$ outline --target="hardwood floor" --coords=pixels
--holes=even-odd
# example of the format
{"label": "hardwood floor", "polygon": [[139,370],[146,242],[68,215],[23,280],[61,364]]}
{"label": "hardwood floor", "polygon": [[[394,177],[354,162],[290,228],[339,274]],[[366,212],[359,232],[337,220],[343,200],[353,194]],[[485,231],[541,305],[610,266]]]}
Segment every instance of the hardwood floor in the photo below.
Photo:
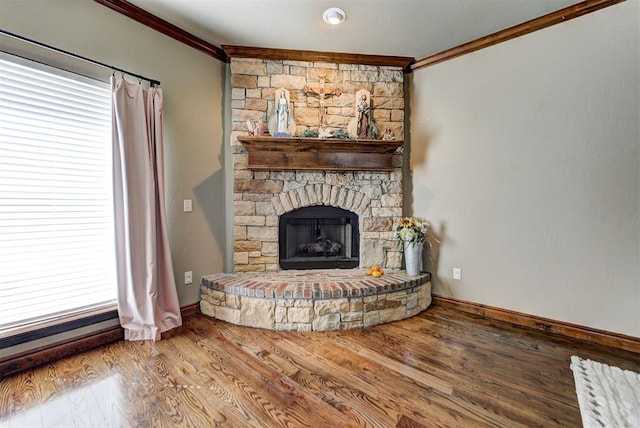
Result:
{"label": "hardwood floor", "polygon": [[239,427],[306,426],[323,427],[365,426],[379,427],[488,426],[582,426],[569,361],[572,354],[640,372],[640,355],[566,339],[496,321],[487,320],[436,305],[414,318],[362,330],[320,333],[276,332],[239,327],[198,315],[186,319],[183,327],[169,338],[155,343],[117,342],[0,380],[0,427],[130,427],[224,426]]}

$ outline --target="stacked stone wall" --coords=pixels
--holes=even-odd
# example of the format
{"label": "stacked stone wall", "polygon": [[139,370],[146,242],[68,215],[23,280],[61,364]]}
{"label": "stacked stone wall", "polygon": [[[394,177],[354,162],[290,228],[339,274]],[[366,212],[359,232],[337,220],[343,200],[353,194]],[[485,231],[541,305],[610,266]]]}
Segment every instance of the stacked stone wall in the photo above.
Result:
{"label": "stacked stone wall", "polygon": [[232,58],[231,62],[232,108],[233,129],[230,142],[233,150],[234,188],[234,272],[262,272],[279,270],[278,257],[278,219],[281,214],[302,207],[314,205],[331,205],[352,211],[359,215],[361,267],[377,264],[393,269],[400,268],[401,253],[396,249],[392,229],[402,214],[402,177],[403,149],[399,148],[393,156],[393,170],[381,172],[289,171],[255,171],[248,169],[248,154],[236,137],[247,132],[246,121],[267,123],[274,110],[274,94],[277,89],[283,87],[290,92],[292,114],[297,126],[297,132],[319,128],[319,102],[317,97],[305,94],[303,88],[307,86],[318,88],[323,77],[326,91],[337,87],[342,94],[325,98],[326,122],[330,130],[344,129],[355,117],[355,92],[364,88],[371,92],[372,116],[381,132],[390,127],[398,140],[404,138],[404,106],[403,73],[400,67],[392,67],[293,61]]}
{"label": "stacked stone wall", "polygon": [[349,121],[355,118],[355,93],[361,89],[370,90],[372,115],[381,133],[387,128],[392,129],[397,139],[404,139],[404,76],[401,67],[376,66],[297,61],[232,58],[231,63],[232,109],[233,131],[246,131],[245,120],[266,122],[274,112],[274,95],[276,90],[283,87],[289,91],[293,117],[297,126],[297,132],[301,132],[308,128],[318,129],[320,125],[319,120],[319,100],[317,96],[305,94],[303,87],[319,88],[323,77],[325,90],[340,89],[340,96],[329,95],[325,98],[326,124],[333,131],[340,129],[346,130]]}

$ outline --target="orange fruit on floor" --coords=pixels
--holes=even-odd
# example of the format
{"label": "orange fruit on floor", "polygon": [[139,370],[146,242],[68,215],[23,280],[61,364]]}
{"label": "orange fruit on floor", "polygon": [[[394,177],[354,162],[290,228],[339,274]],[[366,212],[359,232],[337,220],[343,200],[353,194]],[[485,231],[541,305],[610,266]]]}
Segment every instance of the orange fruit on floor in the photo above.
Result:
{"label": "orange fruit on floor", "polygon": [[372,274],[373,277],[378,278],[382,276],[383,274],[383,272],[379,270],[374,270]]}
{"label": "orange fruit on floor", "polygon": [[379,265],[374,265],[370,268],[375,271],[379,271],[381,268],[381,266]]}
{"label": "orange fruit on floor", "polygon": [[373,270],[374,269],[370,268],[366,270],[366,274],[368,275],[372,275],[373,274]]}

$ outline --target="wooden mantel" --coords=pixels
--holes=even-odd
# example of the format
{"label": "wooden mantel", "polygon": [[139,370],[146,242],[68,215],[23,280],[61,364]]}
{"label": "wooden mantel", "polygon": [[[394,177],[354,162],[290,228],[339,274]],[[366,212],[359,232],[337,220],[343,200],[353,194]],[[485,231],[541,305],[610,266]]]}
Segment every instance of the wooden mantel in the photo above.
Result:
{"label": "wooden mantel", "polygon": [[390,171],[397,167],[393,165],[393,154],[403,144],[403,140],[362,140],[332,139],[289,137],[261,137],[239,136],[238,140],[245,146],[248,152],[248,168],[254,170],[311,170],[334,171]]}

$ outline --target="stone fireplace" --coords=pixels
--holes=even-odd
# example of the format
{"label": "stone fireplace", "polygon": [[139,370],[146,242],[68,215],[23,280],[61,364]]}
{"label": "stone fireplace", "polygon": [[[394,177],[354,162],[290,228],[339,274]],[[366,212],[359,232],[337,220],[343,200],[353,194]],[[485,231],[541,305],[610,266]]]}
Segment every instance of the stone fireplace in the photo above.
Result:
{"label": "stone fireplace", "polygon": [[[431,304],[430,274],[410,276],[401,270],[401,253],[395,245],[393,228],[402,215],[402,181],[404,112],[403,67],[265,59],[237,58],[232,55],[231,68],[233,130],[231,137],[234,176],[233,259],[234,273],[213,274],[202,278],[200,306],[203,314],[234,324],[283,331],[319,331],[355,329],[403,319],[418,314]],[[320,139],[276,136],[248,136],[246,121],[267,123],[274,110],[274,93],[284,88],[291,96],[291,109],[298,133],[308,128],[319,129],[321,119],[329,130],[345,130],[355,119],[355,96],[358,91],[370,91],[371,117],[380,130],[393,130],[396,141]],[[379,278],[368,277],[362,268],[375,264],[383,266],[387,272]],[[230,48],[233,53],[256,52],[250,48]]]}
{"label": "stone fireplace", "polygon": [[[305,167],[298,170],[291,167],[280,170],[270,166],[251,167],[248,150],[238,138],[247,135],[246,120],[267,123],[274,110],[274,94],[278,87],[285,87],[291,94],[292,113],[299,132],[319,126],[319,99],[304,93],[303,88],[317,86],[322,82],[328,88],[338,88],[340,95],[327,98],[324,102],[326,124],[331,130],[346,129],[349,122],[355,118],[354,105],[356,92],[362,88],[371,91],[372,117],[379,129],[392,129],[398,141],[404,138],[404,113],[403,71],[401,67],[345,64],[319,62],[232,58],[231,67],[233,131],[231,135],[234,175],[234,251],[233,264],[235,272],[274,272],[282,269],[279,226],[281,217],[306,207],[333,207],[353,213],[357,216],[358,242],[352,243],[351,259],[356,253],[360,258],[353,267],[366,267],[377,264],[393,269],[400,268],[401,254],[395,245],[392,229],[402,214],[402,178],[403,148],[399,148],[391,155],[389,165],[383,170],[358,170]],[[370,154],[364,153],[356,154],[364,160]]]}
{"label": "stone fireplace", "polygon": [[[281,216],[303,207],[323,206],[334,207],[354,213],[358,218],[359,244],[356,250],[360,257],[359,267],[378,264],[391,268],[399,268],[401,255],[395,247],[392,229],[394,222],[402,215],[402,197],[399,180],[392,180],[393,173],[383,173],[269,172],[266,179],[255,178],[249,182],[237,184],[236,189],[247,186],[251,192],[236,193],[237,198],[234,202],[234,271],[242,272],[279,271],[279,224]],[[258,193],[266,187],[282,188],[279,193]],[[388,190],[398,190],[391,194]]]}

